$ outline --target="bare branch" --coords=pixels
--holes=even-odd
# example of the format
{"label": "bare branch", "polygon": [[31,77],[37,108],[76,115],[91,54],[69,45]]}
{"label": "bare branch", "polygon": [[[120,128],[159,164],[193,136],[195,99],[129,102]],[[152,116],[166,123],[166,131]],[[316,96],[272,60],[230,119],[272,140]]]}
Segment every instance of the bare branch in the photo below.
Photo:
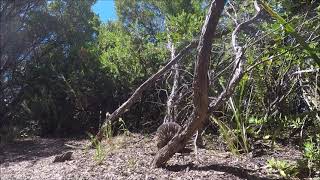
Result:
{"label": "bare branch", "polygon": [[255,21],[259,15],[261,11],[260,7],[258,5],[257,1],[254,1],[254,5],[257,12],[256,13],[252,18],[247,21],[240,24],[236,27],[232,34],[232,45],[236,55],[235,60],[235,67],[233,73],[233,75],[225,89],[218,97],[215,101],[211,102],[209,106],[209,112],[213,112],[225,102],[226,102],[228,98],[232,95],[234,91],[236,86],[237,86],[244,74],[243,67],[246,61],[245,57],[244,56],[244,48],[239,45],[237,41],[237,35],[241,29]]}
{"label": "bare branch", "polygon": [[170,61],[162,68],[156,73],[153,75],[142,84],[138,87],[128,100],[125,102],[109,116],[107,117],[105,122],[98,133],[96,137],[97,140],[100,141],[102,140],[103,136],[104,129],[107,127],[107,123],[110,122],[114,121],[116,119],[124,113],[130,108],[132,104],[139,100],[141,96],[143,91],[145,90],[153,83],[163,75],[166,71],[170,69],[172,65],[176,64],[179,61],[192,49],[196,47],[198,41],[196,40],[194,41],[193,41],[182,50],[181,49],[180,53],[176,56]]}
{"label": "bare branch", "polygon": [[187,142],[191,137],[195,133],[205,120],[207,116],[208,108],[208,79],[207,75],[209,64],[213,39],[219,19],[224,8],[224,0],[216,0],[211,3],[205,22],[203,26],[201,35],[199,40],[197,61],[196,61],[194,77],[193,82],[193,90],[194,94],[193,101],[194,107],[193,112],[190,118],[191,120],[183,131],[173,137],[173,139],[165,146],[159,150],[154,159],[152,165],[155,167],[160,167],[165,163],[177,152],[184,148]]}

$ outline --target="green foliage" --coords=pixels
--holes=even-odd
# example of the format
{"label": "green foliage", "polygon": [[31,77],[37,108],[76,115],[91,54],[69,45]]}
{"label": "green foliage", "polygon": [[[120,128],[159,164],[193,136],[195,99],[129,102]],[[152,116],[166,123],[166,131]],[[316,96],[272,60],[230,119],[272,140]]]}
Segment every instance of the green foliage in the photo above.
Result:
{"label": "green foliage", "polygon": [[238,137],[238,143],[243,151],[246,153],[248,153],[250,149],[250,147],[247,135],[247,119],[244,119],[241,114],[240,115],[239,109],[237,109],[234,102],[232,98],[230,98],[229,103],[229,105],[233,113],[233,118],[235,122],[236,125],[234,130],[236,133]]}
{"label": "green foliage", "polygon": [[[0,92],[0,128],[1,142],[12,140],[17,137],[35,135],[50,136],[48,135],[65,136],[87,132],[91,133],[91,141],[96,142],[92,135],[96,133],[104,119],[106,112],[111,112],[124,102],[140,84],[164,65],[169,58],[168,41],[172,42],[177,54],[183,45],[199,35],[205,17],[205,13],[210,1],[204,0],[116,0],[116,6],[119,20],[100,24],[98,17],[91,9],[95,1],[91,0],[68,1],[64,0],[43,1],[25,0],[20,2],[5,0],[1,12],[0,32],[1,37]],[[305,70],[317,70],[320,64],[315,61],[319,58],[320,12],[319,2],[291,0],[278,1],[272,0],[261,4],[268,14],[263,14],[260,20],[247,27],[239,33],[239,43],[245,45],[245,57],[248,64],[245,69],[255,64],[255,68],[244,76],[232,97],[221,109],[221,117],[211,119],[217,126],[229,150],[236,154],[250,152],[252,143],[257,139],[272,140],[274,144],[278,139],[295,138],[299,134],[300,140],[304,141],[304,157],[301,161],[302,166],[294,167],[289,163],[272,159],[268,162],[271,169],[275,169],[285,178],[296,176],[296,168],[308,167],[311,174],[319,170],[319,143],[316,137],[306,140],[311,135],[319,132],[319,72],[296,73]],[[212,50],[210,69],[208,76],[210,80],[209,95],[215,97],[224,90],[233,73],[232,62],[234,55],[230,42],[235,23],[227,14],[237,14],[236,19],[238,24],[255,14],[252,2],[235,0],[232,7],[228,6],[219,24]],[[139,132],[152,132],[162,119],[164,106],[172,77],[168,74],[154,84],[158,91],[153,88],[145,92],[139,102],[133,105],[117,123],[108,125],[104,132],[109,141],[112,136],[120,133],[129,134],[129,130],[135,130]],[[186,110],[178,113],[187,116],[192,106],[191,83],[196,51],[194,51],[180,63],[181,77],[179,83],[181,96],[186,96],[182,104],[186,105]],[[101,164],[108,151],[102,144],[96,143],[95,160]],[[136,164],[134,160],[128,164]]]}
{"label": "green foliage", "polygon": [[319,67],[320,65],[320,59],[316,52],[319,52],[319,49],[315,49],[311,47],[306,42],[294,29],[292,25],[283,18],[276,12],[272,10],[268,4],[262,1],[261,2],[261,3],[264,9],[273,17],[283,26],[284,26],[285,31],[292,35],[302,46],[305,51],[313,58],[318,65]]}
{"label": "green foliage", "polygon": [[[95,1],[78,1],[80,2],[57,0],[48,2],[42,1],[23,1],[21,4],[8,1],[6,5],[11,8],[3,10],[8,12],[17,10],[26,17],[14,16],[21,25],[17,24],[17,28],[21,28],[21,30],[11,29],[8,31],[1,31],[6,36],[19,37],[25,41],[8,42],[1,54],[1,61],[6,61],[6,56],[13,62],[12,66],[7,66],[7,69],[1,69],[1,108],[1,115],[3,119],[1,126],[5,125],[19,128],[29,126],[28,124],[35,124],[36,128],[32,128],[36,134],[45,135],[54,135],[63,136],[80,133],[92,127],[97,129],[100,115],[99,111],[106,111],[101,108],[102,104],[106,104],[106,99],[109,99],[109,104],[112,104],[111,98],[112,96],[113,86],[106,71],[101,66],[100,62],[97,60],[96,53],[92,47],[99,24],[98,17],[92,12],[91,7]],[[12,22],[1,21],[6,26]],[[26,5],[34,8],[24,8]],[[3,12],[5,17],[7,12]]]}
{"label": "green foliage", "polygon": [[198,15],[199,14],[189,14],[183,11],[183,12],[175,16],[167,16],[167,17],[166,21],[169,35],[169,38],[173,40],[172,41],[176,43],[179,42],[183,42],[189,40],[189,41],[199,34],[202,25],[203,19],[203,17]]}
{"label": "green foliage", "polygon": [[112,137],[113,135],[112,125],[111,122],[108,122],[106,128],[105,128],[103,133],[104,137],[108,138],[107,139]]}
{"label": "green foliage", "polygon": [[311,177],[315,176],[316,172],[319,176],[320,164],[320,137],[318,133],[314,138],[310,138],[304,143],[304,147],[303,158],[299,160],[295,163],[290,162],[281,160],[277,160],[273,158],[267,161],[267,167],[271,169],[276,170],[282,177],[287,178],[291,178],[299,176],[300,177]]}
{"label": "green foliage", "polygon": [[119,126],[119,130],[123,132],[122,133],[126,136],[127,136],[131,133],[130,132],[126,126],[125,121],[121,118],[120,117],[118,121],[120,125]]}
{"label": "green foliage", "polygon": [[[251,97],[246,92],[251,92],[246,88],[250,87],[247,84],[249,80],[247,75],[240,82],[240,84],[237,90],[237,95],[233,98],[231,97],[228,102],[228,108],[224,108],[226,112],[230,113],[231,117],[230,116],[231,121],[229,121],[229,126],[221,121],[215,120],[215,123],[219,126],[219,131],[223,136],[227,143],[227,145],[232,152],[239,153],[239,151],[246,153],[250,152],[251,149],[249,141],[249,136],[254,135],[255,131],[255,126],[259,125],[259,122],[257,118],[251,117],[250,118],[252,110],[251,103]],[[220,80],[220,85],[224,88],[223,82],[224,81]],[[246,104],[241,104],[245,99],[248,103]]]}
{"label": "green foliage", "polygon": [[[98,165],[102,164],[103,161],[110,152],[116,148],[120,148],[121,147],[123,142],[119,139],[113,139],[115,135],[115,130],[113,129],[118,129],[120,132],[117,133],[123,133],[123,138],[126,138],[130,133],[128,129],[126,127],[124,120],[120,117],[117,123],[120,125],[116,126],[114,125],[110,122],[108,122],[104,129],[102,129],[103,136],[106,138],[106,144],[103,142],[97,140],[95,135],[91,134],[92,133],[87,133],[90,139],[90,143],[93,147],[95,150],[94,159],[97,163]],[[112,142],[115,141],[117,142]]]}
{"label": "green foliage", "polygon": [[271,169],[275,170],[284,178],[289,179],[295,177],[296,177],[299,172],[296,165],[287,161],[281,160],[277,160],[273,158],[267,161],[267,167]]}
{"label": "green foliage", "polygon": [[229,127],[228,126],[228,125],[221,121],[213,117],[211,117],[211,121],[216,124],[218,125],[220,136],[221,134],[227,146],[229,151],[230,151],[234,154],[239,154],[239,150],[238,145],[239,144],[241,143],[238,137],[234,132],[234,130]]}
{"label": "green foliage", "polygon": [[155,44],[151,43],[143,43],[144,39],[138,39],[133,36],[124,30],[120,23],[109,23],[108,24],[102,25],[99,31],[98,42],[98,48],[101,52],[99,59],[104,66],[112,75],[115,81],[120,82],[121,85],[129,87],[137,82],[136,81],[146,77],[153,73],[160,65],[165,58],[166,53],[163,53],[163,49]]}
{"label": "green foliage", "polygon": [[97,140],[94,135],[93,135],[89,133],[88,133],[90,140],[91,144],[93,145],[95,150],[94,159],[97,163],[98,165],[102,164],[103,160],[105,159],[106,155],[105,147],[103,146],[102,142],[98,141]]}
{"label": "green foliage", "polygon": [[307,166],[309,170],[309,174],[311,174],[311,172],[315,172],[320,171],[320,134],[318,134],[314,137],[316,138],[309,138],[304,144],[304,159],[307,163]]}

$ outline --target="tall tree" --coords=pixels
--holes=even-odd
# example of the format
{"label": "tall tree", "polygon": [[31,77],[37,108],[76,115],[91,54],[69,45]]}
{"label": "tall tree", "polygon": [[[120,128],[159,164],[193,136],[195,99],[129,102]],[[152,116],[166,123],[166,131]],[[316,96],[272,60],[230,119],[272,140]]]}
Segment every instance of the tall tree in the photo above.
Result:
{"label": "tall tree", "polygon": [[[80,129],[87,128],[92,122],[97,128],[102,104],[109,104],[104,101],[112,96],[111,88],[106,71],[102,69],[100,64],[97,60],[96,53],[92,47],[98,32],[99,21],[97,16],[92,12],[91,7],[95,2],[94,0],[69,1],[59,0],[51,1],[30,0],[26,1],[4,1],[1,5],[1,38],[9,38],[1,42],[1,114],[2,122],[9,124],[15,124],[19,121],[21,125],[33,121],[38,125],[44,134],[63,132],[79,132]],[[90,118],[94,119],[88,122]],[[82,123],[74,123],[80,121]]]}

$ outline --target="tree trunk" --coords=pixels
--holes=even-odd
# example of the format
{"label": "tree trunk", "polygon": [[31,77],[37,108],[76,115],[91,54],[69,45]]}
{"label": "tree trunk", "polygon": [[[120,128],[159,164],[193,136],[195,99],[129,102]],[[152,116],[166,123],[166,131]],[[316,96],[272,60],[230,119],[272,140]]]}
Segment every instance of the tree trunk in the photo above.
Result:
{"label": "tree trunk", "polygon": [[175,136],[166,146],[159,150],[154,159],[152,165],[155,167],[159,167],[163,165],[177,152],[184,148],[187,142],[193,135],[201,126],[207,116],[208,112],[208,77],[207,75],[209,64],[213,39],[219,19],[223,10],[224,6],[224,0],[217,0],[212,2],[209,9],[205,22],[203,26],[198,46],[198,53],[195,68],[195,73],[193,81],[193,89],[194,95],[193,99],[194,109],[192,114],[191,119],[184,130]]}

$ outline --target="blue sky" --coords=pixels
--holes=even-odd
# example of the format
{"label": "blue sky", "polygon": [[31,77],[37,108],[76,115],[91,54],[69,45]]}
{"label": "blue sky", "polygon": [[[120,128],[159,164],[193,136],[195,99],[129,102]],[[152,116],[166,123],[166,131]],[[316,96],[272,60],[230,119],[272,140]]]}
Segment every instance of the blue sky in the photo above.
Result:
{"label": "blue sky", "polygon": [[98,14],[102,22],[107,22],[109,20],[113,20],[117,19],[116,13],[114,0],[97,0],[96,4],[92,7],[93,11],[97,14]]}

